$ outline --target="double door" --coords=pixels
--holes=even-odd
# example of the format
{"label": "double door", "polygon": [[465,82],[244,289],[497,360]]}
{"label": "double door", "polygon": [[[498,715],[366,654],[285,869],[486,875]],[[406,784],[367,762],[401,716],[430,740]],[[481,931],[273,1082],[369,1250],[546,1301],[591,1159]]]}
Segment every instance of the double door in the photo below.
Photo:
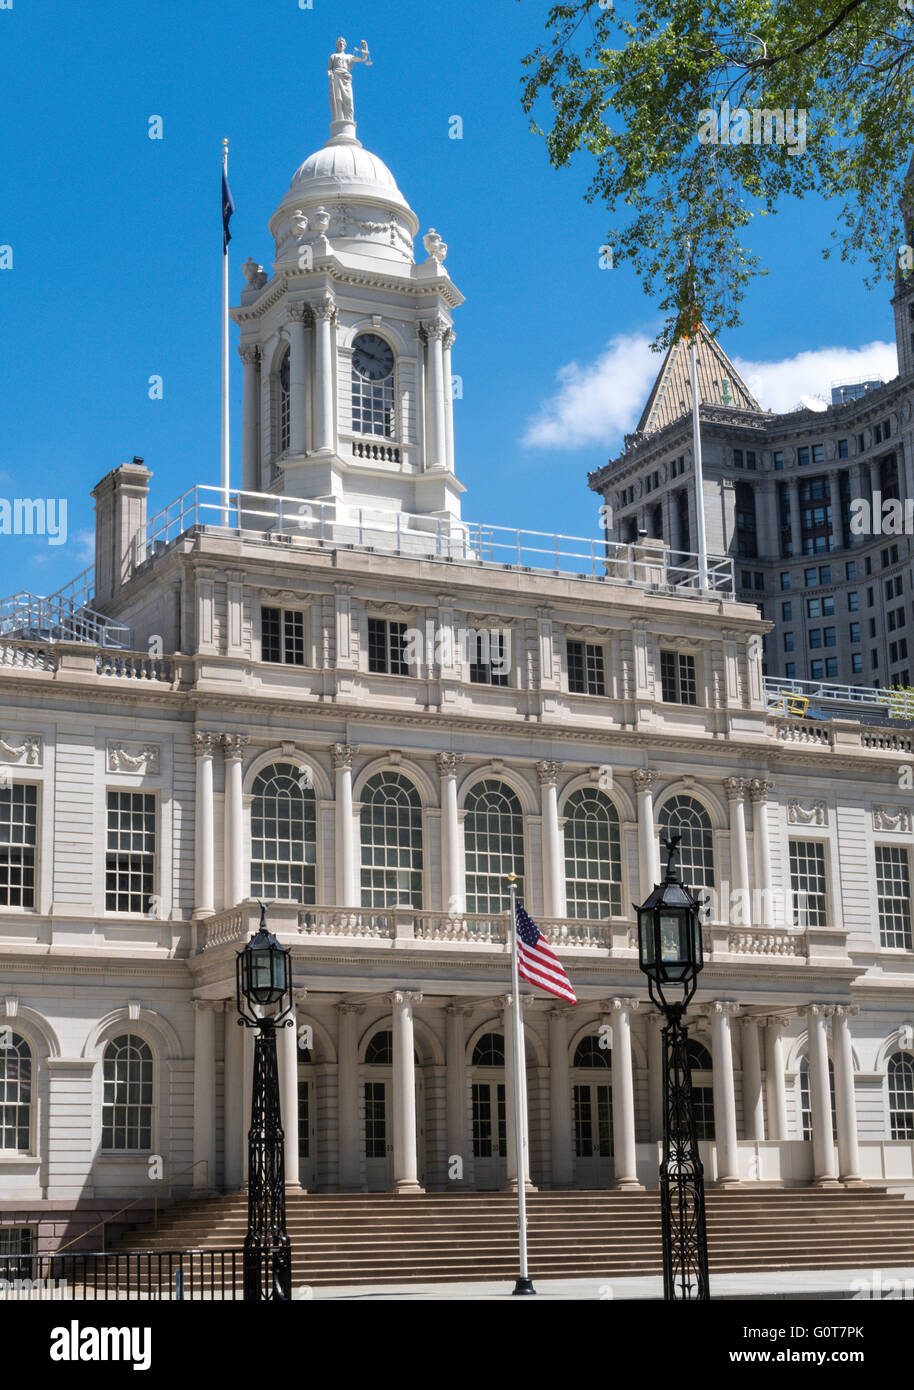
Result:
{"label": "double door", "polygon": [[[367,1190],[371,1192],[391,1191],[394,1183],[393,1106],[393,1085],[392,1074],[388,1069],[372,1066],[370,1076],[363,1083],[365,1176]],[[421,1074],[416,1072],[416,1112],[417,1162],[419,1182],[424,1184],[424,1089]]]}
{"label": "double door", "polygon": [[498,1190],[505,1186],[507,1179],[507,1138],[506,1089],[503,1080],[473,1080],[472,1085],[472,1141],[475,1187],[479,1190]]}
{"label": "double door", "polygon": [[573,1086],[575,1162],[576,1182],[577,1187],[594,1189],[607,1187],[611,1181],[613,1144],[612,1125],[612,1089],[610,1083],[595,1081],[578,1081]]}

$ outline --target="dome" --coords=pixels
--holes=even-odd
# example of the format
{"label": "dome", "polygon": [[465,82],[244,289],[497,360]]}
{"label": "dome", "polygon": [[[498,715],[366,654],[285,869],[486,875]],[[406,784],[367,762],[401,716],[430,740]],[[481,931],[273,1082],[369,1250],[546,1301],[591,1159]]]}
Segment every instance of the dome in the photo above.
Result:
{"label": "dome", "polygon": [[309,156],[293,175],[289,194],[310,195],[314,181],[329,181],[331,185],[358,184],[362,186],[373,185],[405,203],[392,174],[383,161],[356,142],[341,142],[326,145]]}

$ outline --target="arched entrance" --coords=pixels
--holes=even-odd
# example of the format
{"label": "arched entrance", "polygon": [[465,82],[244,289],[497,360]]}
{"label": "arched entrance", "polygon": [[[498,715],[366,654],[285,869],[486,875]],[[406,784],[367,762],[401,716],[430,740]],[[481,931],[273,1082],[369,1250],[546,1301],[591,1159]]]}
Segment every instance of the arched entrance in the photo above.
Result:
{"label": "arched entrance", "polygon": [[[394,1181],[393,1078],[393,1035],[391,1030],[382,1028],[373,1034],[365,1049],[363,1068],[363,1119],[365,1178],[367,1190],[371,1192],[391,1191]],[[423,1075],[418,1055],[414,1050],[418,1177],[421,1185],[425,1183],[425,1110]]]}
{"label": "arched entrance", "polygon": [[588,1189],[608,1188],[611,1182],[613,1151],[611,1050],[599,1046],[600,1039],[595,1034],[587,1034],[578,1044],[574,1053],[572,1074],[573,1090],[575,1176],[576,1186]]}
{"label": "arched entrance", "polygon": [[507,1179],[507,1131],[504,1035],[491,1031],[482,1035],[475,1044],[471,1059],[471,1099],[472,1149],[474,1165],[474,1184],[477,1190],[498,1190],[505,1186]]}

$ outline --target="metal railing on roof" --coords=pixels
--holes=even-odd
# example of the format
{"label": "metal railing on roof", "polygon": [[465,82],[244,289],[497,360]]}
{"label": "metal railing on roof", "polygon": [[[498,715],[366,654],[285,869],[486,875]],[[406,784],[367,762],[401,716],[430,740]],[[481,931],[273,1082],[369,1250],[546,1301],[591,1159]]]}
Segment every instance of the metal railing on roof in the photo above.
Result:
{"label": "metal railing on roof", "polygon": [[84,642],[106,648],[130,648],[132,644],[132,629],[116,622],[88,606],[87,600],[91,595],[91,570],[87,570],[69,585],[51,596],[41,596],[25,591],[0,599],[0,637],[21,639],[30,643],[51,644],[62,641]]}
{"label": "metal railing on roof", "polygon": [[840,717],[840,707],[845,707],[849,717],[855,718],[870,710],[885,718],[914,719],[914,691],[852,686],[839,683],[763,677],[763,686],[768,712],[796,717],[816,717],[818,704],[825,707],[819,717]]}

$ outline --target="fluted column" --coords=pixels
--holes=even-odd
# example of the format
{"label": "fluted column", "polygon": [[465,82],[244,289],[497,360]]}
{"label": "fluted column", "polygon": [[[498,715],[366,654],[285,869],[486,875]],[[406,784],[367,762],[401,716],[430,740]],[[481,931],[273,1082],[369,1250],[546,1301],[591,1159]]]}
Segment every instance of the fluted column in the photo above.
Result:
{"label": "fluted column", "polygon": [[238,1023],[238,1015],[234,999],[224,1001],[223,1143],[224,1183],[226,1190],[233,1191],[242,1185],[244,1168],[243,1157],[246,1147],[246,1119],[243,1108],[244,1086],[243,1072],[244,1060],[244,1035],[249,1031]]}
{"label": "fluted column", "polygon": [[334,325],[337,309],[333,296],[327,293],[324,297],[311,305],[315,323],[315,431],[317,452],[333,452],[335,433],[334,424],[335,384],[334,363],[333,359]]}
{"label": "fluted column", "polygon": [[743,1087],[744,1138],[751,1140],[764,1140],[764,1111],[762,1087],[759,1021],[757,1017],[747,1016],[742,1019]]}
{"label": "fluted column", "polygon": [[243,362],[243,415],[242,438],[242,490],[252,492],[260,492],[260,417],[262,349],[258,346],[252,345],[238,348]]}
{"label": "fluted column", "polygon": [[196,760],[195,879],[195,903],[194,918],[210,915],[214,910],[214,807],[213,784],[213,756],[218,737],[215,733],[196,732],[193,736],[194,749]]}
{"label": "fluted column", "polygon": [[336,880],[336,898],[338,907],[355,907],[360,905],[361,895],[356,871],[355,840],[352,789],[352,758],[356,750],[355,746],[337,743],[331,746],[331,753],[335,775]]}
{"label": "fluted column", "polygon": [[612,1030],[612,1091],[614,1187],[631,1190],[640,1187],[637,1176],[636,1149],[636,1138],[630,1016],[639,1006],[637,999],[613,998],[610,1002],[609,1022]]}
{"label": "fluted column", "polygon": [[466,1168],[469,1150],[467,1134],[466,1050],[465,1019],[469,1010],[457,1004],[450,1004],[446,1011],[446,1116],[448,1165],[453,1157],[460,1157],[462,1164],[462,1178],[452,1179],[448,1175],[448,1188],[465,1186],[466,1180]]}
{"label": "fluted column", "polygon": [[289,306],[289,321],[285,329],[290,345],[289,399],[290,413],[290,439],[289,452],[293,455],[303,455],[307,449],[306,418],[307,381],[306,374],[306,336],[311,317],[311,311],[308,305],[298,303]]}
{"label": "fluted column", "polygon": [[542,859],[544,916],[548,918],[562,918],[565,914],[564,869],[557,803],[557,779],[563,763],[552,761],[541,761],[536,764],[540,784],[543,843]]}
{"label": "fluted column", "polygon": [[464,882],[461,871],[460,836],[457,790],[457,770],[463,756],[450,752],[441,752],[437,756],[440,779],[441,822],[442,910],[460,915],[465,909],[465,893]]}
{"label": "fluted column", "polygon": [[771,1140],[782,1141],[788,1138],[784,1045],[783,1032],[788,1023],[787,1017],[769,1017],[766,1022],[765,1042],[766,1054],[766,1086],[768,1109],[768,1136]]}
{"label": "fluted column", "polygon": [[418,1169],[413,1006],[422,1000],[422,993],[411,991],[395,991],[390,996],[393,1012],[393,1118],[394,1192],[409,1194],[422,1191],[418,1177]]}
{"label": "fluted column", "polygon": [[446,407],[444,381],[443,339],[448,327],[443,317],[437,315],[432,319],[423,323],[427,346],[428,368],[428,400],[427,455],[425,465],[427,469],[447,467]]}
{"label": "fluted column", "polygon": [[857,1006],[835,1006],[832,1025],[833,1035],[833,1061],[835,1076],[835,1095],[838,1147],[838,1176],[840,1181],[849,1184],[862,1183],[857,1120],[852,1043],[848,1019],[859,1012]]}
{"label": "fluted column", "polygon": [[222,1010],[222,1001],[194,999],[194,1094],[193,1117],[193,1189],[202,1193],[215,1189],[215,1102],[216,1080],[215,1057],[215,1032],[216,1014]]}
{"label": "fluted column", "polygon": [[751,925],[752,917],[750,908],[748,858],[745,812],[745,795],[748,788],[747,778],[727,778],[724,782],[730,813],[731,878],[731,898],[729,904],[721,904],[721,914],[724,921],[747,926]]}
{"label": "fluted column", "polygon": [[826,1021],[833,1011],[831,1006],[811,1005],[805,1009],[808,1026],[808,1060],[813,1153],[814,1184],[818,1186],[835,1186],[837,1182],[832,1121],[826,1028]]}
{"label": "fluted column", "polygon": [[[512,995],[504,995],[499,1001],[502,1008],[505,1045],[506,1123],[507,1154],[506,1169],[508,1188],[516,1188],[517,1182],[514,1088],[515,1084],[514,1031],[513,1004]],[[520,1044],[522,1064],[520,1077],[518,1081],[521,1098],[521,1110],[524,1126],[523,1144],[524,1170],[524,1182],[527,1189],[532,1187],[530,1175],[529,1126],[525,1053],[525,1040],[522,1026]],[[521,1001],[522,1018],[526,1004],[523,995]]]}
{"label": "fluted column", "polygon": [[637,798],[639,866],[640,892],[639,901],[644,902],[660,878],[659,856],[654,833],[653,790],[656,773],[648,769],[635,769],[632,774]]}
{"label": "fluted column", "polygon": [[445,333],[442,340],[445,405],[445,464],[449,471],[454,472],[455,466],[454,450],[452,364],[451,357],[451,350],[456,336],[453,330],[449,328]]}
{"label": "fluted column", "polygon": [[301,997],[297,991],[293,998],[290,1025],[277,1029],[277,1058],[279,1078],[281,1117],[284,1137],[284,1162],[286,1187],[300,1187],[299,1127],[298,1120],[298,1048],[296,1002]]}
{"label": "fluted column", "polygon": [[552,1187],[571,1187],[574,1176],[572,1132],[571,1072],[568,1051],[568,1009],[554,1008],[549,1014],[550,1076],[550,1114],[552,1141]]}
{"label": "fluted column", "polygon": [[749,779],[749,792],[753,807],[753,824],[756,886],[759,892],[760,903],[757,914],[759,925],[766,926],[775,925],[772,900],[772,873],[767,805],[774,784],[768,779]]}
{"label": "fluted column", "polygon": [[717,1163],[717,1180],[719,1184],[734,1184],[740,1182],[738,1150],[733,1055],[730,1019],[738,1011],[738,1005],[730,1001],[716,1001],[711,1004],[713,1091]]}
{"label": "fluted column", "polygon": [[663,1136],[664,1081],[663,1042],[662,1030],[666,1023],[661,1013],[654,1011],[648,1019],[648,1069],[649,1137],[652,1142],[662,1141]]}
{"label": "fluted column", "polygon": [[357,1190],[360,1186],[360,1143],[357,1027],[361,1006],[341,1002],[337,1007],[339,1021],[338,1062],[338,1108],[339,1184],[342,1191]]}
{"label": "fluted column", "polygon": [[225,846],[224,859],[224,904],[226,908],[234,907],[249,895],[250,878],[243,850],[243,790],[242,771],[244,751],[249,742],[249,735],[224,734],[222,738],[225,758],[224,837]]}

